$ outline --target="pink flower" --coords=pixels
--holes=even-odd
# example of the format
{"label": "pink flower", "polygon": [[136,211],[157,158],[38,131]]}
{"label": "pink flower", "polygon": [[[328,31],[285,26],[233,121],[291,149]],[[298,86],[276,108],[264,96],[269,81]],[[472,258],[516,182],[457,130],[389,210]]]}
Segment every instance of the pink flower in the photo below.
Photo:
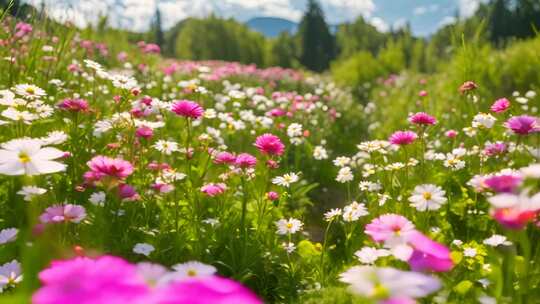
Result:
{"label": "pink flower", "polygon": [[418,95],[420,96],[418,97],[426,97],[428,94],[428,92],[424,90],[421,90]]}
{"label": "pink flower", "polygon": [[153,135],[153,129],[147,126],[142,126],[137,128],[135,135],[140,138],[150,139]]}
{"label": "pink flower", "polygon": [[144,53],[151,54],[149,53],[159,54],[161,50],[159,46],[157,44],[149,43],[144,46],[143,51]]}
{"label": "pink flower", "polygon": [[227,152],[220,152],[215,156],[214,161],[215,164],[234,164],[236,161],[236,157],[234,154]]}
{"label": "pink flower", "polygon": [[48,207],[45,211],[40,217],[40,221],[45,224],[50,223],[56,223],[69,222],[78,223],[86,217],[86,211],[83,206],[70,204],[64,205],[55,205]]}
{"label": "pink flower", "polygon": [[390,246],[405,243],[411,235],[416,231],[413,223],[403,216],[395,214],[384,214],[372,220],[373,221],[365,226],[365,233],[371,236],[372,239],[377,242],[383,242]]}
{"label": "pink flower", "polygon": [[449,249],[443,245],[432,240],[420,232],[417,231],[411,234],[408,241],[409,245],[413,247],[413,252],[411,257],[407,260],[413,271],[424,271],[428,270],[438,272],[446,272],[453,268],[454,264],[451,258]]}
{"label": "pink flower", "polygon": [[126,184],[120,184],[118,188],[118,194],[120,198],[124,201],[135,201],[140,199],[140,195],[136,192],[135,188],[130,185]]}
{"label": "pink flower", "polygon": [[506,144],[500,142],[496,142],[498,143],[495,143],[487,145],[486,146],[483,151],[485,155],[490,156],[500,155],[506,152],[507,150]]}
{"label": "pink flower", "polygon": [[437,122],[436,121],[435,117],[423,112],[418,112],[410,117],[409,120],[412,124],[423,125],[433,125]]}
{"label": "pink flower", "polygon": [[277,192],[271,191],[269,192],[267,192],[266,195],[267,199],[269,199],[271,201],[275,201],[279,199],[279,194]]}
{"label": "pink flower", "polygon": [[286,113],[287,112],[280,108],[275,108],[268,112],[267,115],[275,117],[279,117],[285,115]]}
{"label": "pink flower", "polygon": [[247,153],[242,153],[237,156],[235,161],[235,165],[241,168],[251,168],[255,166],[257,162],[257,159],[253,156]]}
{"label": "pink flower", "polygon": [[459,92],[462,94],[466,93],[466,92],[474,90],[479,87],[478,86],[478,85],[472,81],[467,81],[461,85],[459,89]]}
{"label": "pink flower", "polygon": [[520,175],[514,174],[499,174],[486,178],[483,183],[493,191],[499,193],[503,192],[508,193],[514,192],[522,183],[523,179]]}
{"label": "pink flower", "polygon": [[200,304],[217,303],[252,304],[260,304],[262,303],[253,292],[234,281],[229,279],[216,276],[210,276],[201,278],[191,278],[173,283],[158,293],[152,303],[161,304]]}
{"label": "pink flower", "polygon": [[416,133],[411,131],[397,131],[391,135],[389,139],[390,143],[394,144],[395,145],[407,145],[413,143],[417,138],[418,137]]}
{"label": "pink flower", "polygon": [[89,167],[90,171],[85,172],[84,177],[86,181],[91,183],[96,182],[104,182],[107,184],[116,185],[117,182],[123,180],[133,173],[133,167],[130,162],[124,160],[119,158],[114,159],[104,156],[96,156],[86,163]]}
{"label": "pink flower", "polygon": [[209,183],[201,187],[201,192],[202,192],[211,197],[224,193],[224,192],[227,188],[227,186],[223,183],[216,183],[218,184],[213,183]]}
{"label": "pink flower", "polygon": [[180,116],[184,116],[184,117],[196,119],[200,118],[203,114],[204,113],[204,109],[198,104],[192,101],[186,100],[179,100],[181,101],[176,101],[172,106],[171,111]]}
{"label": "pink flower", "polygon": [[254,146],[258,148],[261,153],[270,155],[274,155],[279,156],[283,154],[285,147],[285,145],[281,142],[280,138],[272,134],[267,133],[257,137]]}
{"label": "pink flower", "polygon": [[518,230],[523,229],[528,223],[536,218],[537,212],[532,210],[521,210],[513,208],[498,208],[500,209],[495,209],[492,213],[493,218],[502,225],[506,227],[506,228]]}
{"label": "pink flower", "polygon": [[86,257],[79,257],[64,261],[53,261],[50,267],[40,272],[39,277],[43,286],[32,296],[32,304],[51,304],[70,303],[85,304],[104,303],[113,304],[132,303],[148,296],[150,289],[145,283],[142,276],[137,275],[135,266],[119,258],[110,256],[103,256],[94,260]]}
{"label": "pink flower", "polygon": [[445,132],[445,136],[447,136],[449,138],[455,138],[457,136],[458,132],[454,130],[449,130]]}
{"label": "pink flower", "polygon": [[516,116],[511,118],[506,121],[505,126],[510,129],[515,133],[519,135],[527,135],[527,134],[540,131],[540,125],[538,121],[538,118],[526,115],[522,115],[520,116]]}
{"label": "pink flower", "polygon": [[87,112],[89,109],[88,103],[86,100],[82,99],[68,99],[64,99],[64,100],[58,104],[58,107],[64,110],[70,111],[73,112]]}
{"label": "pink flower", "polygon": [[506,111],[510,106],[510,102],[509,100],[505,98],[501,98],[501,99],[496,100],[491,107],[490,110],[495,113],[502,113]]}

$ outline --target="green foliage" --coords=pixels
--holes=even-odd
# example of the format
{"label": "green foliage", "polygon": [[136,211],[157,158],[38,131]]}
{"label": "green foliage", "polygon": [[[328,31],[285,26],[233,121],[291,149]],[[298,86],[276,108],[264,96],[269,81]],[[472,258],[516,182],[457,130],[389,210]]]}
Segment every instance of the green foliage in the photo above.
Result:
{"label": "green foliage", "polygon": [[330,61],[335,57],[335,47],[334,38],[330,33],[324,17],[323,12],[317,0],[309,0],[308,2],[307,9],[299,25],[299,38],[301,42],[301,49],[300,62],[308,69],[319,72],[326,70],[329,66]]}

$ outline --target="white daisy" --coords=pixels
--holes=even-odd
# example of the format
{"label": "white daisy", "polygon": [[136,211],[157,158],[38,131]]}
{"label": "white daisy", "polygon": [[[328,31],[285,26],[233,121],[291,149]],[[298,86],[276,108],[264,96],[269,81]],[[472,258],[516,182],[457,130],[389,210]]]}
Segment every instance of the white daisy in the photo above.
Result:
{"label": "white daisy", "polygon": [[389,250],[385,249],[380,249],[373,247],[364,247],[359,250],[354,253],[354,254],[362,264],[373,264],[381,257],[389,256],[391,254]]}
{"label": "white daisy", "polygon": [[139,254],[146,256],[148,256],[155,250],[154,246],[151,245],[146,243],[138,243],[134,246],[133,251],[134,253]]}
{"label": "white daisy", "polygon": [[17,192],[17,194],[22,195],[24,200],[26,201],[30,201],[35,197],[43,194],[47,192],[47,190],[36,186],[23,186],[22,189]]}
{"label": "white daisy", "polygon": [[299,175],[296,173],[291,172],[291,173],[284,174],[283,176],[279,176],[272,179],[272,183],[276,185],[287,187],[290,187],[291,184],[297,182],[299,179]]}
{"label": "white daisy", "polygon": [[447,200],[445,196],[445,191],[438,186],[431,184],[424,184],[416,186],[412,194],[409,198],[410,203],[411,201],[411,206],[415,207],[419,211],[436,210],[440,208]]}
{"label": "white daisy", "polygon": [[103,206],[105,202],[106,198],[106,193],[102,191],[98,191],[100,192],[95,192],[90,195],[89,202],[97,206]]}
{"label": "white daisy", "polygon": [[190,261],[185,263],[177,264],[172,267],[174,271],[172,274],[174,281],[179,280],[185,279],[193,277],[205,277],[214,275],[218,271],[214,266],[206,264],[196,261]]}
{"label": "white daisy", "polygon": [[292,218],[287,219],[280,219],[279,221],[275,222],[275,224],[277,228],[277,233],[281,235],[293,234],[297,232],[302,230],[303,226],[303,224],[300,220]]}
{"label": "white daisy", "polygon": [[0,291],[1,291],[7,288],[12,287],[16,285],[22,281],[21,265],[18,261],[14,260],[4,264],[0,268]]}
{"label": "white daisy", "polygon": [[0,174],[11,175],[35,175],[52,173],[65,171],[66,165],[53,160],[64,157],[64,152],[52,147],[42,147],[41,141],[36,139],[22,139],[14,139],[1,145],[0,154]]}
{"label": "white daisy", "polygon": [[28,84],[17,84],[14,89],[15,93],[25,98],[29,99],[33,99],[41,97],[46,95],[46,92],[42,89],[34,85]]}
{"label": "white daisy", "polygon": [[171,155],[174,152],[178,151],[178,145],[176,142],[163,140],[158,140],[153,146],[155,149],[167,155]]}
{"label": "white daisy", "polygon": [[503,245],[508,246],[512,244],[510,241],[508,241],[506,237],[502,235],[495,234],[490,237],[484,240],[483,239],[483,244],[494,247],[496,247],[500,245]]}

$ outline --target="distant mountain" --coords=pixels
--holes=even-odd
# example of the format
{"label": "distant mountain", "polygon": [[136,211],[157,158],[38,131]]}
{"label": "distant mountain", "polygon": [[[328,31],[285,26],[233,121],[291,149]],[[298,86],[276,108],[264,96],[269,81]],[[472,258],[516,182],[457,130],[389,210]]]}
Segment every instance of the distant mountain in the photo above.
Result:
{"label": "distant mountain", "polygon": [[287,32],[293,34],[297,31],[298,24],[289,20],[281,18],[273,17],[257,17],[251,19],[246,22],[246,25],[250,28],[268,37],[274,37],[278,36],[281,32]]}

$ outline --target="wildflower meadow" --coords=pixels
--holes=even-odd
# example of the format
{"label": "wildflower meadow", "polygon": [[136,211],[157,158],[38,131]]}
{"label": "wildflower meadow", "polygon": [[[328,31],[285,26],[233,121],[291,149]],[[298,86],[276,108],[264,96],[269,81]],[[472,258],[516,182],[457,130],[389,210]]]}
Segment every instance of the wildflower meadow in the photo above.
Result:
{"label": "wildflower meadow", "polygon": [[[0,23],[0,299],[0,303],[73,304],[131,303],[136,304],[376,303],[385,304],[436,303],[540,303],[540,120],[538,112],[540,105],[540,41],[538,37],[518,42],[501,50],[486,50],[479,41],[462,39],[453,58],[440,71],[429,73],[411,69],[379,74],[366,84],[356,85],[372,62],[382,65],[385,59],[345,59],[331,65],[330,72],[318,73],[302,67],[281,67],[222,60],[193,60],[164,56],[161,45],[112,29],[79,28],[38,16],[25,20],[4,11]],[[515,71],[509,62],[519,62],[530,67]]]}

